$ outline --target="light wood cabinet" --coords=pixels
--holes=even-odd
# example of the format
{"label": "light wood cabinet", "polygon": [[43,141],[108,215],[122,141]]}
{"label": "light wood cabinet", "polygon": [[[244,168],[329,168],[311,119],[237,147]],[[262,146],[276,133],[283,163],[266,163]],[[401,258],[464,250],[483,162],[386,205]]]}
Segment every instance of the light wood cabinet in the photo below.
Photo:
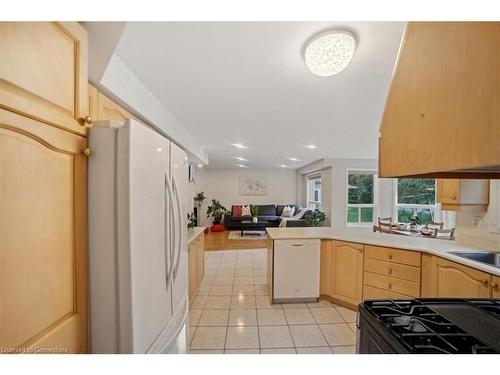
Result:
{"label": "light wood cabinet", "polygon": [[86,134],[86,127],[78,121],[88,113],[87,78],[87,38],[85,30],[77,22],[0,22],[0,43],[2,55],[0,59],[0,107],[19,114],[38,120],[43,123],[79,134]]}
{"label": "light wood cabinet", "polygon": [[496,276],[492,276],[492,282],[491,286],[492,292],[492,298],[500,298],[500,277]]}
{"label": "light wood cabinet", "polygon": [[204,277],[204,237],[203,232],[196,237],[196,238],[192,240],[188,247],[188,262],[189,284],[189,295],[190,301],[195,295],[196,291],[200,285]]}
{"label": "light wood cabinet", "polygon": [[481,271],[438,257],[424,254],[422,261],[422,286],[421,291],[422,297],[428,297],[437,298],[450,297],[465,298],[469,297],[486,298],[491,297],[491,275]]}
{"label": "light wood cabinet", "polygon": [[332,241],[331,262],[332,262],[330,280],[331,283],[330,296],[336,300],[356,306],[362,301],[363,256],[364,245],[360,244],[338,241]]}
{"label": "light wood cabinet", "polygon": [[97,111],[96,115],[98,120],[111,120],[123,122],[130,118],[138,120],[137,118],[129,112],[109,98],[98,91],[97,96]]}
{"label": "light wood cabinet", "polygon": [[[409,22],[407,26],[387,100],[380,128],[379,151],[379,177],[418,176],[460,178],[468,171],[469,178],[499,178],[500,160],[500,75],[500,22]],[[492,172],[480,176],[469,171],[479,169]]]}
{"label": "light wood cabinet", "polygon": [[437,179],[437,202],[442,204],[442,209],[452,211],[486,211],[489,201],[489,180],[461,179]]}
{"label": "light wood cabinet", "polygon": [[365,245],[363,288],[363,299],[391,298],[400,299],[416,298],[420,297],[421,261],[421,256],[420,252],[392,248],[377,246]]}
{"label": "light wood cabinet", "polygon": [[[86,157],[81,153],[87,143],[85,138],[4,109],[0,109],[0,278],[0,348],[11,348],[54,349],[63,353],[85,353],[87,349],[87,239]],[[24,36],[32,35],[35,40],[39,40],[32,30]],[[54,39],[40,39],[46,44]],[[12,35],[21,38],[17,31]],[[43,26],[39,32],[46,32]],[[57,43],[53,48],[60,48]],[[0,34],[6,33],[4,28]],[[0,30],[6,26],[0,25]],[[2,55],[2,59],[9,57]]]}
{"label": "light wood cabinet", "polygon": [[321,240],[320,257],[320,295],[324,295],[331,296],[332,292],[332,286],[333,264],[333,240]]}

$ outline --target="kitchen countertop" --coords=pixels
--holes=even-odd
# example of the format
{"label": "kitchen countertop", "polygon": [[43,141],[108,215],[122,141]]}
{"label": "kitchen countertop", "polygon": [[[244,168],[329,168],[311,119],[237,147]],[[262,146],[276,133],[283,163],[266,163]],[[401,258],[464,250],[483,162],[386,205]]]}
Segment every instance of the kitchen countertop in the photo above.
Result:
{"label": "kitchen countertop", "polygon": [[189,244],[197,237],[201,234],[202,234],[205,229],[205,227],[196,227],[188,229],[188,244]]}
{"label": "kitchen countertop", "polygon": [[373,232],[371,228],[347,229],[340,230],[327,227],[303,227],[299,228],[267,228],[267,232],[272,240],[291,239],[330,239],[378,246],[382,246],[417,251],[432,254],[500,277],[500,269],[489,265],[462,258],[447,252],[451,251],[462,251],[467,252],[488,251],[483,249],[470,247],[462,245],[454,241],[413,237],[398,235]]}

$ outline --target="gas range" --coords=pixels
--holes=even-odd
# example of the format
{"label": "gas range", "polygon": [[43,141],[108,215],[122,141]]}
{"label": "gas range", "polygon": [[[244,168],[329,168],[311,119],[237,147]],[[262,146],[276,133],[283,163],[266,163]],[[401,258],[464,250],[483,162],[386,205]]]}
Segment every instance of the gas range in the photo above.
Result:
{"label": "gas range", "polygon": [[358,316],[358,353],[404,353],[427,354],[433,353],[466,354],[481,354],[500,353],[500,300],[490,299],[417,299],[413,300],[368,300],[359,305]]}

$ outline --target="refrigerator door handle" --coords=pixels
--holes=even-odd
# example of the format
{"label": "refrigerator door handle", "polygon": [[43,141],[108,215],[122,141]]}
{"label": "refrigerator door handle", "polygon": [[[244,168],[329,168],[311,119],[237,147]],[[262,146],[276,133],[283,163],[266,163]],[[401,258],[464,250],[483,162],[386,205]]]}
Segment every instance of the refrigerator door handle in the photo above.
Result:
{"label": "refrigerator door handle", "polygon": [[[173,193],[171,187],[171,183],[167,173],[165,171],[165,187],[164,217],[165,223],[164,227],[165,233],[165,245],[164,243],[165,251],[165,257],[166,279],[166,287],[168,291],[173,271],[173,262],[171,256],[171,252],[172,244],[170,243],[171,239],[167,232],[167,223],[171,224],[171,208],[173,204]],[[175,231],[169,230],[170,234],[173,238],[175,244]]]}
{"label": "refrigerator door handle", "polygon": [[176,278],[180,262],[182,247],[182,238],[183,220],[182,207],[179,196],[176,180],[174,175],[172,175],[173,195],[175,195],[177,205],[178,209],[177,210],[179,229],[179,239],[176,253],[177,257],[175,262],[175,266],[173,274],[174,279]]}

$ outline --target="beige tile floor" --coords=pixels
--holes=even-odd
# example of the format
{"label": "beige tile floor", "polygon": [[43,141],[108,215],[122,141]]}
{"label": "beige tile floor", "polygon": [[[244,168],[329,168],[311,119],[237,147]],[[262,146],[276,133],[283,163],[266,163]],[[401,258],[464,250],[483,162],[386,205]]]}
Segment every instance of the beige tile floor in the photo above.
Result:
{"label": "beige tile floor", "polygon": [[270,304],[267,288],[266,269],[266,249],[211,251],[205,253],[205,277],[196,295],[191,302],[189,323],[189,353],[266,354],[311,354],[354,353],[356,337],[356,312],[344,308],[326,301],[310,304]]}

